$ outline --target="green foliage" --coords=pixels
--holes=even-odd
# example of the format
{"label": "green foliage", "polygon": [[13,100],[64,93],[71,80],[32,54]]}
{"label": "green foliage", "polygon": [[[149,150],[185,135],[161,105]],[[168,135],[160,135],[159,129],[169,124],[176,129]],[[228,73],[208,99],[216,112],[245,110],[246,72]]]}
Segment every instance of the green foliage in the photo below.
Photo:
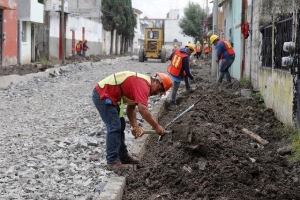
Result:
{"label": "green foliage", "polygon": [[240,80],[240,84],[244,86],[251,86],[251,80],[250,79],[242,78]]}
{"label": "green foliage", "polygon": [[[132,40],[134,37],[134,29],[136,25],[136,19],[133,8],[132,7],[132,1],[130,0],[102,0],[102,5],[101,10],[103,14],[101,18],[104,30],[113,32],[115,29],[117,32],[117,34],[122,36],[125,40],[122,39],[121,47],[121,51],[122,53],[123,42],[127,40]],[[111,37],[111,46],[113,46],[113,37]],[[112,49],[111,47],[111,52],[109,53],[112,53]]]}
{"label": "green foliage", "polygon": [[297,160],[300,161],[300,135],[298,131],[296,132],[295,130],[292,135],[292,144],[291,144],[293,152],[293,156],[292,157]]}
{"label": "green foliage", "polygon": [[204,21],[206,17],[206,13],[204,9],[200,7],[201,6],[197,3],[190,2],[186,8],[184,8],[184,17],[180,20],[179,25],[183,34],[194,38],[195,41],[199,40],[202,43],[203,38],[202,40],[204,34],[202,26]]}
{"label": "green foliage", "polygon": [[44,57],[40,58],[39,57],[39,62],[43,64],[47,63],[47,59]]}
{"label": "green foliage", "polygon": [[284,126],[278,131],[281,131],[285,137],[287,137],[290,144],[291,145],[293,154],[292,155],[290,158],[294,160],[300,161],[300,134],[298,129],[294,127],[290,126]]}

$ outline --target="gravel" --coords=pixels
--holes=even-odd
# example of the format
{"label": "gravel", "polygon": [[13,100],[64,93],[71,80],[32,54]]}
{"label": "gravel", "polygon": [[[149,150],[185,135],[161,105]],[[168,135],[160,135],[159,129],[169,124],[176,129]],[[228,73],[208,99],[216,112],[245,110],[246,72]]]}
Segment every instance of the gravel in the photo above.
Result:
{"label": "gravel", "polygon": [[[157,71],[166,73],[167,63],[160,63],[156,60],[145,63],[140,63],[130,57],[121,57],[116,59],[110,59],[91,64],[87,63],[83,64],[75,63],[69,66],[67,70],[58,72],[54,77],[44,78],[35,78],[29,82],[12,85],[7,89],[0,90],[0,138],[0,199],[95,199],[103,189],[105,185],[105,180],[114,172],[106,170],[105,147],[105,135],[106,129],[91,99],[93,85],[103,78],[115,72],[129,70],[153,76]],[[133,144],[134,139],[130,132],[130,128],[127,124],[126,133],[126,143],[129,148]],[[151,110],[159,97],[150,97],[149,107]],[[139,115],[139,122],[143,124],[143,120]]]}

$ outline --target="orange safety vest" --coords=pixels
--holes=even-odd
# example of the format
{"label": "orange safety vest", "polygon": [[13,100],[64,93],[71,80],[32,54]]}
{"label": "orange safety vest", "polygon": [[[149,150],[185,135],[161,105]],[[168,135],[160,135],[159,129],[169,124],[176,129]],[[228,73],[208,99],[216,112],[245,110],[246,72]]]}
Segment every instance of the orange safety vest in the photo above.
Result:
{"label": "orange safety vest", "polygon": [[76,51],[81,51],[82,49],[82,45],[79,41],[76,45]]}
{"label": "orange safety vest", "polygon": [[[227,51],[229,55],[234,55],[235,53],[235,52],[230,43],[226,40],[221,40],[220,38],[219,42],[223,42],[225,46],[226,50]],[[223,56],[224,53],[221,54],[221,58],[222,60]]]}
{"label": "orange safety vest", "polygon": [[201,52],[201,45],[200,44],[196,44],[196,52]]}
{"label": "orange safety vest", "polygon": [[208,45],[209,44],[205,44],[204,48],[204,52],[207,53],[211,52],[210,51],[210,49]]}
{"label": "orange safety vest", "polygon": [[170,74],[174,76],[178,76],[179,75],[182,68],[182,62],[183,58],[188,57],[188,55],[184,53],[180,52],[180,50],[176,50],[171,60],[171,62],[167,70]]}

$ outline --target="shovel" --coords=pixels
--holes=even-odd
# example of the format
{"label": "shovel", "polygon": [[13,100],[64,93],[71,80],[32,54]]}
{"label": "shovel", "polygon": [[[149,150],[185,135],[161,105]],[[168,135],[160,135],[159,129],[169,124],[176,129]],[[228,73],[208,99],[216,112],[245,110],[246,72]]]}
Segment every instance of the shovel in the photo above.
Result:
{"label": "shovel", "polygon": [[[156,134],[156,131],[154,130],[147,130],[142,127],[138,127],[138,130],[135,130],[139,132],[138,133],[135,137],[136,140],[137,138],[143,136],[145,134]],[[173,132],[171,131],[169,131],[166,130],[163,132],[168,134]]]}
{"label": "shovel", "polygon": [[[197,102],[193,104],[188,108],[181,113],[175,118],[165,126],[165,130],[166,129],[173,123],[189,111],[198,103],[202,100],[203,97],[201,97]],[[163,136],[159,136],[158,141],[158,142],[162,140]]]}

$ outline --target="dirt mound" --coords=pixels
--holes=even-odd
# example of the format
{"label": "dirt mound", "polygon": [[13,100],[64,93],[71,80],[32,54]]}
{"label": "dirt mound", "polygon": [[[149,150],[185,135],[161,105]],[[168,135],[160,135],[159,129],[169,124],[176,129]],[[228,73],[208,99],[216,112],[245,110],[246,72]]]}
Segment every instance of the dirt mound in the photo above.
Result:
{"label": "dirt mound", "polygon": [[[282,130],[283,124],[276,119],[272,110],[266,108],[259,94],[255,94],[250,97],[241,97],[241,88],[246,88],[237,81],[219,84],[211,82],[209,65],[196,66],[191,69],[197,78],[197,89],[193,94],[188,94],[183,91],[179,96],[179,106],[176,108],[166,105],[166,110],[159,122],[165,125],[201,98],[199,103],[190,111],[172,125],[173,133],[165,136],[162,141],[157,142],[157,136],[153,135],[147,147],[146,152],[142,160],[142,165],[135,171],[130,170],[116,172],[126,177],[126,185],[123,199],[207,199],[232,200],[251,199],[255,200],[276,199],[280,200],[287,199],[300,199],[300,184],[299,180],[300,168],[299,162],[290,161],[284,153],[277,153],[279,149],[287,146]],[[241,131],[244,127],[270,142],[264,146]]]}
{"label": "dirt mound", "polygon": [[[5,67],[0,67],[0,76],[17,75],[23,75],[40,72],[44,71],[49,68],[53,68],[53,67],[62,65],[62,61],[60,60],[50,60],[52,61],[48,61],[45,63],[38,63],[40,62],[35,63],[20,65],[13,65]],[[89,62],[87,61],[94,62],[98,62],[104,59],[114,59],[118,57],[120,57],[120,55],[90,55],[85,58],[81,56],[75,55],[68,57],[65,60],[65,64],[70,64],[76,62],[82,63],[83,62]],[[130,54],[123,54],[125,55],[121,55],[122,56],[130,56]]]}

